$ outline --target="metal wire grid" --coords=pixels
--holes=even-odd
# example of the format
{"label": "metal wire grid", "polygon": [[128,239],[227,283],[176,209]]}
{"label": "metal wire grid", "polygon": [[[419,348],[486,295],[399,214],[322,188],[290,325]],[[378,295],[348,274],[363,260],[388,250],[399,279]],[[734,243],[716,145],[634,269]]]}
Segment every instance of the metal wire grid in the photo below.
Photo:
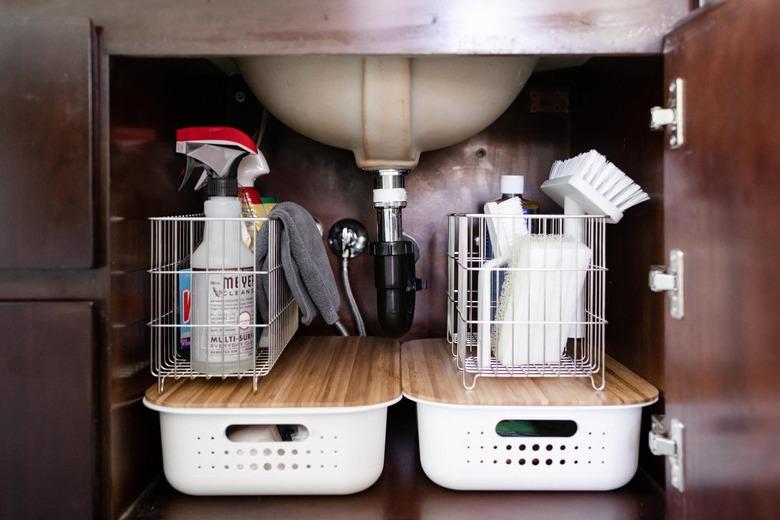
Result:
{"label": "metal wire grid", "polygon": [[[298,309],[284,276],[280,252],[280,221],[269,218],[230,218],[226,219],[208,218],[200,215],[151,218],[151,266],[149,270],[151,286],[150,300],[151,318],[147,325],[151,328],[151,373],[158,378],[158,390],[163,393],[165,379],[226,377],[251,378],[255,392],[260,377],[268,374],[298,328]],[[179,312],[180,278],[182,274],[193,276],[229,275],[254,277],[253,284],[256,290],[260,283],[267,283],[267,320],[260,321],[257,309],[257,291],[255,290],[252,305],[254,317],[251,323],[238,323],[238,318],[233,323],[182,323]],[[201,244],[206,224],[226,227],[241,226],[241,232],[231,234],[236,240],[251,237],[252,253],[256,254],[259,227],[268,226],[268,242],[267,269],[259,270],[255,267],[237,269],[221,268],[195,272],[188,267],[194,251]],[[222,359],[207,359],[208,373],[192,368],[192,347],[188,353],[180,348],[181,333],[188,328],[193,331],[200,326],[220,331],[253,329],[251,363],[247,363],[239,347],[237,362],[225,362],[224,349]],[[244,367],[251,365],[250,369],[225,369],[229,365]],[[231,235],[223,230],[223,237]]]}
{"label": "metal wire grid", "polygon": [[[605,217],[584,215],[516,215],[452,214],[449,218],[448,250],[447,337],[460,370],[465,388],[473,389],[479,377],[587,377],[596,391],[605,387],[605,271]],[[557,246],[561,265],[551,267],[518,263],[518,247],[506,258],[496,258],[488,238],[488,225],[492,218],[494,227],[499,219],[514,232],[524,228],[523,237],[530,241],[543,237],[553,249]],[[501,315],[502,299],[513,298],[511,293],[518,290],[518,283],[530,283],[534,279],[543,289],[535,293],[528,287],[527,313]],[[573,241],[582,244],[575,248],[574,266],[563,267],[564,244],[571,248]],[[511,338],[508,357],[504,348],[503,363],[497,356],[499,335],[508,333]],[[574,297],[574,312],[566,316],[560,307],[555,313],[555,297],[559,302]],[[564,294],[563,276],[584,278],[581,289],[573,285]],[[562,341],[561,350],[552,354],[547,347],[548,333]],[[590,252],[586,266],[583,258],[577,258],[583,246]],[[531,310],[531,305],[542,305],[541,316]],[[514,285],[505,281],[512,276],[519,277]],[[559,279],[558,286],[547,286]],[[531,339],[532,330],[537,341]],[[517,345],[519,334],[522,341]]]}

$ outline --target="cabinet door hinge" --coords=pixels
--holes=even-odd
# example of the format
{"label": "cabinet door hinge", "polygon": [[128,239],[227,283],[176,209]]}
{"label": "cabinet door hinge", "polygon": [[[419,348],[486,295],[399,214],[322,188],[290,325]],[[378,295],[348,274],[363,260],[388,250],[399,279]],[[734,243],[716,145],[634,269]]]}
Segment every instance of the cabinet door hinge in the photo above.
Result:
{"label": "cabinet door hinge", "polygon": [[670,312],[671,316],[676,319],[682,319],[684,316],[684,253],[679,250],[675,249],[670,252],[668,271],[665,266],[653,265],[650,270],[648,280],[650,289],[655,292],[665,292],[669,295],[671,307]]}
{"label": "cabinet door hinge", "polygon": [[672,418],[670,422],[670,427],[669,431],[664,424],[664,415],[653,415],[651,429],[648,440],[650,450],[654,455],[667,457],[669,463],[671,482],[672,486],[680,492],[684,492],[684,467],[683,463],[684,445],[683,439],[684,429],[683,423],[676,418]]}
{"label": "cabinet door hinge", "polygon": [[653,107],[650,111],[651,118],[650,123],[651,130],[662,130],[668,127],[668,140],[670,148],[677,149],[683,145],[685,136],[684,131],[684,85],[683,80],[679,78],[675,78],[669,85],[668,90],[667,103],[667,107]]}

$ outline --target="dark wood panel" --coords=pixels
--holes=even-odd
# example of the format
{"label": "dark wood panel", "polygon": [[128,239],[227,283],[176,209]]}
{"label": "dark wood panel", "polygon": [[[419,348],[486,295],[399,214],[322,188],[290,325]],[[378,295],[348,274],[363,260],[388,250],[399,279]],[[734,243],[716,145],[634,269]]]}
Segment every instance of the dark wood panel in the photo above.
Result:
{"label": "dark wood panel", "polygon": [[613,356],[662,390],[664,382],[663,302],[647,288],[649,265],[661,263],[663,256],[663,137],[649,129],[649,108],[663,102],[663,63],[661,57],[593,59],[579,70],[571,90],[572,133],[571,150],[572,156],[595,148],[619,167],[648,193],[652,199],[627,211],[620,223],[607,226],[607,267],[606,316],[609,323],[606,329],[607,351]]}
{"label": "dark wood panel", "polygon": [[685,252],[685,319],[666,319],[666,415],[683,420],[686,431],[685,475],[686,491],[681,494],[669,486],[666,490],[671,512],[679,518],[777,518],[780,511],[780,379],[777,375],[780,357],[776,342],[780,336],[778,270],[780,263],[780,184],[776,178],[780,163],[780,3],[774,0],[727,2],[708,9],[678,29],[665,43],[666,81],[679,76],[685,81],[685,145],[678,150],[666,150],[664,162],[665,216],[665,247],[678,248]]}
{"label": "dark wood panel", "polygon": [[0,430],[0,478],[3,488],[0,498],[0,518],[92,518],[95,514],[97,494],[93,492],[98,484],[96,445],[96,412],[94,359],[96,350],[92,303],[85,302],[17,303],[0,303],[0,395],[0,413],[3,418],[3,426]]}
{"label": "dark wood panel", "polygon": [[627,486],[613,492],[560,492],[550,493],[528,492],[456,492],[439,487],[426,477],[420,466],[414,404],[405,400],[389,408],[387,446],[384,470],[377,483],[364,492],[346,496],[308,496],[202,497],[187,496],[174,491],[163,479],[146,495],[128,515],[128,519],[203,520],[218,518],[244,519],[269,518],[298,519],[333,519],[354,520],[375,519],[394,520],[437,519],[458,520],[518,518],[525,520],[579,520],[583,519],[616,520],[655,520],[663,518],[663,493],[641,470]]}
{"label": "dark wood panel", "polygon": [[543,0],[520,2],[509,0],[475,3],[468,0],[403,0],[391,2],[365,2],[354,0],[288,2],[284,0],[234,0],[221,2],[218,9],[208,0],[189,1],[185,10],[180,2],[145,0],[129,3],[116,0],[5,0],[6,11],[41,15],[68,14],[89,17],[102,27],[107,51],[112,54],[133,55],[226,56],[276,54],[607,54],[659,53],[663,36],[688,10],[688,0]]}
{"label": "dark wood panel", "polygon": [[4,172],[0,191],[0,242],[6,246],[0,258],[0,269],[88,268],[93,265],[95,242],[93,179],[93,114],[91,105],[93,65],[93,34],[89,20],[76,18],[38,19],[0,17],[0,118],[0,155]]}

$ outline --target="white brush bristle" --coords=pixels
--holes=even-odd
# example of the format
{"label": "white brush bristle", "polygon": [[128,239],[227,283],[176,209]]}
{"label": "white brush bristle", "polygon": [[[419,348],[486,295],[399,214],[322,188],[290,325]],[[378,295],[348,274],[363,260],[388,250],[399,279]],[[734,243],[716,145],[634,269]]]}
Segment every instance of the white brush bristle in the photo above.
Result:
{"label": "white brush bristle", "polygon": [[564,161],[554,161],[548,178],[552,179],[575,176],[587,182],[622,212],[639,203],[649,200],[649,196],[633,180],[596,150],[591,150]]}

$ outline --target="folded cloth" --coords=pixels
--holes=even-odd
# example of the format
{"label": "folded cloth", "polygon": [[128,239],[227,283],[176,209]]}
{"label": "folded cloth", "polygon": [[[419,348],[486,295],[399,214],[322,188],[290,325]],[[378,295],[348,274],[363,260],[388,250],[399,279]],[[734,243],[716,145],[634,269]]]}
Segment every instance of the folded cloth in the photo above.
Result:
{"label": "folded cloth", "polygon": [[[333,273],[330,266],[322,237],[312,216],[303,208],[295,203],[283,202],[274,207],[269,216],[280,221],[281,226],[275,226],[276,233],[280,233],[281,261],[286,281],[301,312],[301,322],[307,326],[319,313],[328,324],[332,324],[339,320],[340,297]],[[264,225],[258,233],[256,252],[257,270],[268,271],[269,225]],[[263,275],[261,283],[257,284],[257,305],[261,321],[268,323],[268,290],[269,276]]]}

